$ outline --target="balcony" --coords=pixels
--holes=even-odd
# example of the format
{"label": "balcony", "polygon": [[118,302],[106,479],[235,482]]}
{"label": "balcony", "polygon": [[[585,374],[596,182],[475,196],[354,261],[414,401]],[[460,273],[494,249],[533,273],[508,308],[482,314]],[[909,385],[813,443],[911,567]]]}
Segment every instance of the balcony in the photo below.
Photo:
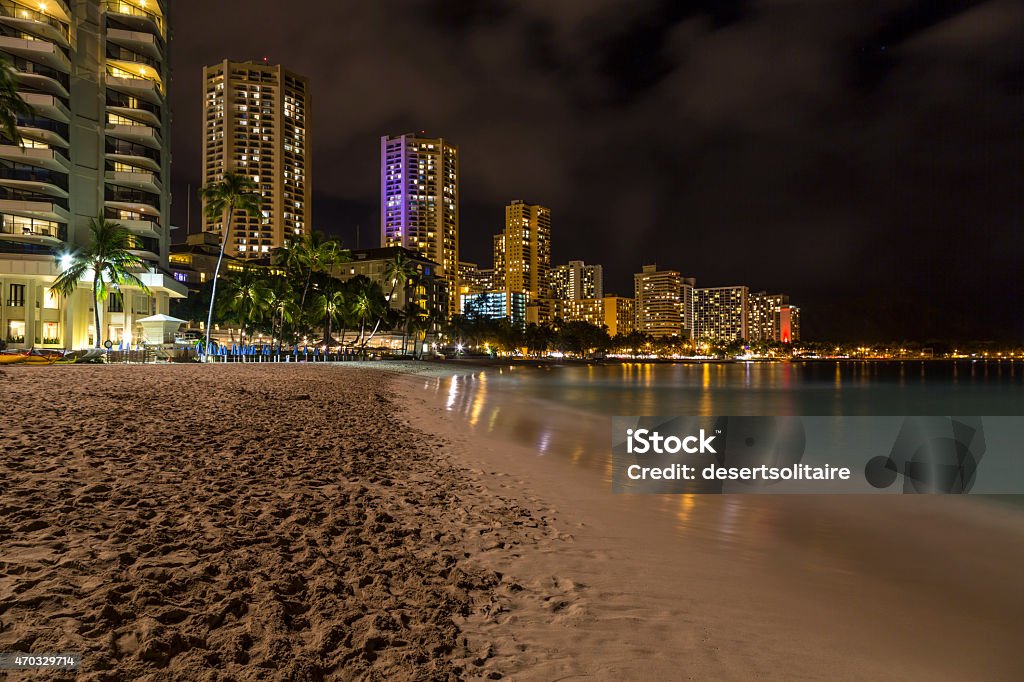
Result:
{"label": "balcony", "polygon": [[57,202],[66,200],[55,199],[51,201],[38,198],[30,200],[11,198],[0,198],[0,212],[14,215],[50,221],[66,223],[70,221],[70,212]]}
{"label": "balcony", "polygon": [[14,145],[0,145],[0,158],[15,162],[34,166],[64,173],[69,172],[71,164],[67,158],[57,150],[38,148],[25,148]]}
{"label": "balcony", "polygon": [[71,64],[69,59],[59,47],[53,43],[39,40],[32,40],[0,35],[0,50],[61,72],[67,74],[71,72]]}
{"label": "balcony", "polygon": [[0,166],[0,185],[21,192],[50,195],[64,199],[69,198],[67,174],[55,174],[43,169],[32,167],[14,167]]}
{"label": "balcony", "polygon": [[113,184],[144,190],[156,194],[162,193],[162,184],[154,172],[144,171],[106,171],[105,176],[106,181]]}
{"label": "balcony", "polygon": [[151,158],[144,156],[127,153],[123,153],[119,151],[108,149],[106,153],[106,159],[109,161],[117,161],[156,172],[161,170],[159,163]]}
{"label": "balcony", "polygon": [[109,218],[124,227],[136,235],[147,238],[154,239],[160,239],[163,235],[158,230],[160,226],[153,221],[145,220],[130,220],[115,218]]}
{"label": "balcony", "polygon": [[54,3],[54,9],[51,14],[63,15],[63,19],[40,12],[25,6],[16,4],[8,0],[0,0],[0,23],[10,26],[20,31],[52,40],[65,47],[70,47],[67,11],[59,1]]}
{"label": "balcony", "polygon": [[107,28],[107,41],[123,46],[156,60],[162,60],[162,44],[156,36],[150,33],[114,28]]}
{"label": "balcony", "polygon": [[11,55],[10,65],[15,71],[15,76],[19,85],[19,90],[26,90],[37,91],[59,96],[65,99],[69,97],[70,78],[68,74],[41,64],[23,58],[15,55]]}
{"label": "balcony", "polygon": [[106,83],[108,87],[139,98],[152,104],[163,105],[163,99],[162,86],[156,81],[140,77],[136,78],[112,75],[108,73],[106,77]]}
{"label": "balcony", "polygon": [[25,125],[18,125],[17,127],[22,136],[30,140],[42,141],[48,145],[68,149],[70,145],[67,139],[58,132],[48,127],[38,127],[30,122]]}
{"label": "balcony", "polygon": [[150,126],[138,125],[114,124],[106,126],[106,134],[109,136],[141,144],[150,148],[158,150],[162,148],[162,140],[157,130]]}
{"label": "balcony", "polygon": [[108,186],[105,193],[104,206],[109,209],[124,211],[151,216],[155,218],[159,217],[160,212],[156,204],[160,201],[157,196],[150,196],[138,191],[126,190],[122,192],[115,191]]}
{"label": "balcony", "polygon": [[124,0],[107,0],[106,9],[108,14],[116,15],[119,20],[126,25],[132,26],[144,31],[152,31],[161,38],[165,37],[163,16],[144,8],[138,4],[128,2]]}
{"label": "balcony", "polygon": [[39,93],[22,93],[22,99],[32,108],[34,112],[47,118],[65,123],[70,123],[71,117],[71,112],[58,98],[51,95]]}
{"label": "balcony", "polygon": [[157,115],[147,110],[126,106],[117,106],[107,104],[107,112],[115,113],[123,117],[135,119],[154,128],[159,128],[163,123]]}
{"label": "balcony", "polygon": [[67,241],[67,230],[65,225],[60,225],[56,227],[42,226],[12,225],[5,220],[0,227],[0,235],[3,239],[43,246],[54,246],[62,244]]}

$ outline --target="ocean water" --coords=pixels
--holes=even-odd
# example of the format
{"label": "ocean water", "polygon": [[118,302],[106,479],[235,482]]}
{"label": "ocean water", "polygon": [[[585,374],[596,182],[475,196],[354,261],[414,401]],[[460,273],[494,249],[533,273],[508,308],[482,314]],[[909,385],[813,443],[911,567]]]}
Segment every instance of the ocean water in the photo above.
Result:
{"label": "ocean water", "polygon": [[969,361],[955,362],[904,361],[900,362],[714,363],[702,364],[644,364],[561,366],[539,369],[508,367],[487,369],[478,375],[493,391],[514,392],[520,396],[604,415],[807,415],[1011,415],[1024,414],[1024,362]]}
{"label": "ocean water", "polygon": [[534,450],[538,456],[558,456],[603,472],[609,471],[610,417],[620,415],[812,416],[935,415],[1011,416],[1024,414],[1024,363],[1007,361],[907,361],[899,362],[852,362],[649,364],[509,366],[482,367],[460,376],[427,379],[425,385],[450,411],[464,418],[470,429],[484,435],[513,440]]}

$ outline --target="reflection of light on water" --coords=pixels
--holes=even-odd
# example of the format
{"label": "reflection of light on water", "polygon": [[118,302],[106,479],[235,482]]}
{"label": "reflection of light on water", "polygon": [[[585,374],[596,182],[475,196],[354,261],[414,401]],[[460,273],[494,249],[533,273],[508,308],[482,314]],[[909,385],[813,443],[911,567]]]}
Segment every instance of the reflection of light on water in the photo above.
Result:
{"label": "reflection of light on water", "polygon": [[578,464],[581,458],[584,453],[584,447],[580,444],[575,447],[571,455],[571,460],[573,464]]}
{"label": "reflection of light on water", "polygon": [[448,397],[446,405],[446,410],[452,410],[458,393],[458,376],[453,376],[449,386]]}
{"label": "reflection of light on water", "polygon": [[495,425],[497,421],[498,414],[500,413],[500,406],[495,406],[491,412],[490,417],[488,421],[488,433],[493,432]]}
{"label": "reflection of light on water", "polygon": [[692,494],[683,494],[678,496],[678,508],[676,512],[676,517],[682,527],[686,525],[696,504],[696,495]]}
{"label": "reflection of light on water", "polygon": [[741,504],[732,499],[731,495],[722,495],[722,513],[719,520],[718,529],[721,535],[721,539],[732,541],[736,540],[733,536],[737,535],[737,527],[739,523],[742,510]]}
{"label": "reflection of light on water", "polygon": [[478,423],[480,414],[483,407],[487,390],[486,374],[479,375],[479,382],[475,392],[471,407],[469,419],[470,425],[475,427]]}
{"label": "reflection of light on water", "polygon": [[550,443],[551,431],[546,428],[541,434],[538,443],[538,455],[546,455]]}

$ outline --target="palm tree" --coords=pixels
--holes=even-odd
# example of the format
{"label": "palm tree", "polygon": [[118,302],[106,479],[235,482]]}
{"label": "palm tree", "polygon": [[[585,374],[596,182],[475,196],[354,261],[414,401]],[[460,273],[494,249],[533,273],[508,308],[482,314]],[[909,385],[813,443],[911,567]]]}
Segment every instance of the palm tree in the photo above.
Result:
{"label": "palm tree", "polygon": [[[401,285],[404,291],[408,284],[415,279],[418,273],[416,264],[400,249],[395,254],[392,260],[385,265],[384,276],[385,281],[390,280],[391,284],[390,291],[386,297],[388,305],[393,306],[395,290]],[[371,339],[377,332],[388,310],[386,308],[378,319],[370,336]]]}
{"label": "palm tree", "polygon": [[416,303],[408,300],[400,313],[403,324],[402,349],[403,356],[406,353],[407,341],[410,331],[415,328],[426,327],[427,323],[425,319],[427,312],[423,307]]}
{"label": "palm tree", "polygon": [[242,342],[244,345],[249,325],[260,320],[271,295],[270,287],[266,279],[254,270],[247,268],[224,279],[226,298],[223,303],[231,313],[235,315],[242,329]]}
{"label": "palm tree", "polygon": [[206,353],[210,352],[210,339],[213,313],[216,297],[217,281],[227,242],[230,237],[230,229],[233,216],[237,210],[249,214],[258,214],[260,210],[260,199],[256,184],[250,177],[228,172],[224,174],[222,181],[203,187],[200,192],[202,198],[205,202],[206,214],[210,220],[224,219],[224,226],[217,264],[213,277],[210,305],[208,314],[205,343]]}
{"label": "palm tree", "polygon": [[353,287],[351,306],[353,318],[361,327],[355,344],[365,347],[374,334],[367,338],[365,334],[367,324],[370,320],[383,318],[389,308],[387,301],[379,284],[364,277],[358,277],[351,280]]}
{"label": "palm tree", "polygon": [[334,321],[341,321],[345,314],[348,302],[343,289],[325,290],[318,296],[316,302],[317,310],[323,315],[324,323],[324,342],[328,347],[333,344],[332,329]]}
{"label": "palm tree", "polygon": [[313,276],[317,273],[329,272],[332,266],[348,261],[347,253],[341,248],[341,244],[338,240],[330,239],[318,232],[311,232],[291,241],[282,249],[278,252],[276,260],[290,270],[298,272],[304,272],[304,282],[303,291],[300,301],[300,307],[304,307]]}
{"label": "palm tree", "polygon": [[266,304],[267,309],[271,315],[270,335],[272,339],[277,339],[277,346],[279,352],[282,344],[282,338],[284,334],[285,324],[293,322],[298,317],[298,308],[295,298],[294,290],[285,278],[276,278],[269,288]]}
{"label": "palm tree", "polygon": [[18,117],[31,118],[34,114],[32,107],[23,100],[18,91],[17,82],[14,76],[14,72],[5,58],[0,55],[0,127],[5,135],[15,144],[21,144],[21,137],[18,127]]}
{"label": "palm tree", "polygon": [[74,292],[78,284],[88,273],[92,273],[95,322],[94,347],[101,348],[101,303],[107,298],[109,284],[118,287],[125,285],[136,287],[148,295],[149,289],[132,270],[142,266],[142,260],[131,252],[135,240],[130,231],[117,223],[108,221],[101,216],[91,220],[90,227],[91,236],[88,244],[72,255],[70,265],[56,278],[50,290],[67,298]]}
{"label": "palm tree", "polygon": [[415,263],[405,254],[404,250],[398,250],[395,254],[392,260],[385,265],[384,274],[385,281],[391,280],[391,288],[387,298],[389,304],[393,302],[394,294],[399,285],[405,288],[408,283],[416,276],[418,271]]}

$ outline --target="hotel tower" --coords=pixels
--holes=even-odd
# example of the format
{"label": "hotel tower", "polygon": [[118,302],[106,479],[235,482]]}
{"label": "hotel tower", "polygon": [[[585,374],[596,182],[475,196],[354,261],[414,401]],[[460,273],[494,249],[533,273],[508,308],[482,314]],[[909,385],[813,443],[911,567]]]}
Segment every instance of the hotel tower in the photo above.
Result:
{"label": "hotel tower", "polygon": [[458,205],[459,171],[457,147],[443,138],[429,138],[423,132],[381,137],[381,247],[400,246],[418,253],[441,266],[441,277],[446,283],[449,316],[459,313],[459,209]]}
{"label": "hotel tower", "polygon": [[[311,103],[308,80],[280,66],[262,62],[234,62],[227,60],[204,68],[204,119],[203,174],[206,185],[219,182],[227,171],[252,177],[262,198],[262,211],[256,215],[238,212],[232,218],[226,253],[238,258],[267,258],[271,250],[284,245],[286,239],[306,233],[310,228],[312,187],[310,171],[311,155],[308,141]],[[222,217],[209,220],[203,211],[203,231],[221,234],[224,228]]]}
{"label": "hotel tower", "polygon": [[82,281],[77,291],[67,298],[53,296],[48,289],[73,252],[88,243],[90,220],[99,217],[122,224],[133,236],[134,253],[145,263],[138,273],[150,292],[126,288],[114,293],[101,308],[100,340],[118,343],[142,338],[141,318],[168,311],[169,299],[185,296],[185,288],[166,275],[169,236],[170,176],[167,44],[169,29],[165,0],[45,0],[0,0],[0,55],[13,73],[19,95],[30,106],[32,114],[18,118],[20,142],[3,136],[0,142],[0,333],[11,348],[79,348],[91,346],[95,338],[91,278]]}

